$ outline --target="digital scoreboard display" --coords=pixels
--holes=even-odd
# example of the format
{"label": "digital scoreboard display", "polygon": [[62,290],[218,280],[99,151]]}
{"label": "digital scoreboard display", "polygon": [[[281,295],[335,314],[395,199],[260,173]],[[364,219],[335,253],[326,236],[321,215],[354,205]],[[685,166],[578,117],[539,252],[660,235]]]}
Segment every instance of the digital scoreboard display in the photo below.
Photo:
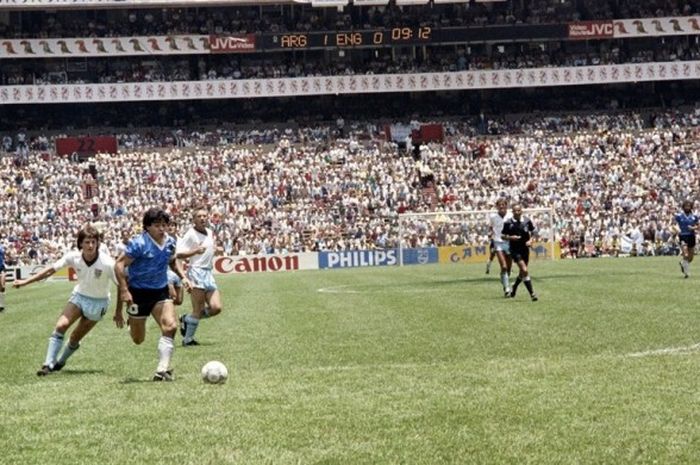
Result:
{"label": "digital scoreboard display", "polygon": [[261,34],[256,45],[256,50],[294,50],[361,47],[375,47],[409,45],[450,44],[462,44],[477,43],[567,39],[569,33],[567,24],[550,24],[546,25],[521,25],[469,27],[400,26],[391,28],[362,30],[268,33]]}
{"label": "digital scoreboard display", "polygon": [[352,31],[295,32],[266,35],[263,39],[263,49],[303,49],[320,48],[375,47],[405,44],[415,44],[428,43],[433,40],[433,29],[429,27],[396,27],[391,29]]}

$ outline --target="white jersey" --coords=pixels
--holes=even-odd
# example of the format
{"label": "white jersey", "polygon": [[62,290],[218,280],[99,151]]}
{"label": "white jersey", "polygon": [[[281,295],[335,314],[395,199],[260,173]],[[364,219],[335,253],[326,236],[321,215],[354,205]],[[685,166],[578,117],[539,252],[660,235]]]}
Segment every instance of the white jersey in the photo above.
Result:
{"label": "white jersey", "polygon": [[207,228],[205,234],[203,234],[192,227],[186,233],[182,239],[177,241],[177,253],[188,252],[200,246],[204,246],[206,249],[204,253],[191,256],[189,259],[189,266],[199,268],[212,269],[215,250],[215,243],[213,231]]}
{"label": "white jersey", "polygon": [[121,254],[125,253],[127,246],[127,244],[121,241],[115,246],[116,251],[116,255],[118,258]]}
{"label": "white jersey", "polygon": [[104,243],[100,243],[99,250],[99,252],[105,255],[110,256],[111,256],[110,250],[109,250],[108,246]]}
{"label": "white jersey", "polygon": [[99,253],[97,259],[92,265],[88,266],[83,258],[81,250],[74,250],[69,252],[52,264],[52,268],[57,271],[66,267],[73,267],[78,279],[78,283],[72,291],[88,297],[95,298],[110,298],[110,282],[117,284],[114,270],[115,260],[107,254]]}
{"label": "white jersey", "polygon": [[502,218],[497,212],[491,214],[489,218],[490,225],[491,229],[491,233],[493,240],[495,244],[502,244],[508,242],[502,239],[502,232],[504,224],[507,221],[512,217],[511,213],[507,213]]}

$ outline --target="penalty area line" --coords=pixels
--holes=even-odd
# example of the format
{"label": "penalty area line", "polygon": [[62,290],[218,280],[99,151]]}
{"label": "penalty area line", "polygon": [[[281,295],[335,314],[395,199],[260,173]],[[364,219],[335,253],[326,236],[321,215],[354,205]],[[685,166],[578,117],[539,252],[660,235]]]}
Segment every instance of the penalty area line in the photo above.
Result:
{"label": "penalty area line", "polygon": [[628,357],[646,357],[650,356],[671,355],[683,355],[692,353],[700,350],[700,343],[699,343],[688,346],[682,347],[673,347],[657,349],[631,353],[626,355]]}
{"label": "penalty area line", "polygon": [[[374,286],[369,287],[364,290],[350,289],[353,285],[338,285],[340,286],[335,286],[320,288],[316,289],[318,293],[338,294],[368,294],[372,293],[385,292],[386,288],[379,289]],[[416,293],[420,293],[422,294],[430,292],[443,292],[443,289],[433,288],[404,288],[395,286],[390,288],[394,292],[403,294]]]}
{"label": "penalty area line", "polygon": [[359,294],[362,292],[355,290],[347,289],[351,285],[341,285],[337,286],[316,289],[318,293],[341,294]]}

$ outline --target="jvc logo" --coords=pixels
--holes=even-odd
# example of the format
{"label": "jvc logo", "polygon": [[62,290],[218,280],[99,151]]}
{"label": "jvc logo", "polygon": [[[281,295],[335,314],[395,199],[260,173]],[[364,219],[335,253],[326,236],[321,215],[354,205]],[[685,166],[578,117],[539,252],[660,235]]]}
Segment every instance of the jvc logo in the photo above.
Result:
{"label": "jvc logo", "polygon": [[590,26],[594,35],[612,35],[614,32],[612,23],[607,23],[599,24],[595,23]]}
{"label": "jvc logo", "polygon": [[253,49],[255,45],[254,39],[247,37],[225,36],[210,36],[210,48],[212,52],[223,51],[229,51],[245,49]]}

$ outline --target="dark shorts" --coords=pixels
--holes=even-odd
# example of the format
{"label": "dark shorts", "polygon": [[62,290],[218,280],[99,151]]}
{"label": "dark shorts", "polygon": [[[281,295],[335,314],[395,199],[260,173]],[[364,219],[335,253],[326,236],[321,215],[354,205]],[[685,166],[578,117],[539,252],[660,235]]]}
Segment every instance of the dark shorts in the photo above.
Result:
{"label": "dark shorts", "polygon": [[167,286],[161,289],[141,289],[128,287],[133,299],[133,303],[132,307],[127,309],[128,315],[133,318],[147,318],[152,312],[155,306],[159,303],[167,300],[171,300]]}
{"label": "dark shorts", "polygon": [[688,248],[693,249],[695,248],[696,242],[696,237],[693,233],[692,235],[680,235],[679,238],[681,243],[683,243],[687,244]]}
{"label": "dark shorts", "polygon": [[512,258],[513,262],[518,262],[522,260],[525,264],[529,264],[530,249],[526,247],[524,248],[511,248],[510,254]]}

